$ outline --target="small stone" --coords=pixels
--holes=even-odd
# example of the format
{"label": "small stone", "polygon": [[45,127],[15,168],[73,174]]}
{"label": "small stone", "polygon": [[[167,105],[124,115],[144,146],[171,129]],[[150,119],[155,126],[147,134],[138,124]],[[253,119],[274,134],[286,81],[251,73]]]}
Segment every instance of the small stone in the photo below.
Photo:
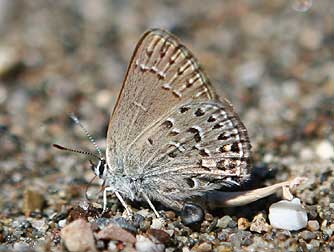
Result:
{"label": "small stone", "polygon": [[[312,29],[309,27],[308,27],[301,32],[300,37],[300,44],[304,47],[310,50],[317,50],[322,44],[322,40],[323,38],[321,32],[317,29]],[[313,2],[311,1],[305,1],[308,2]]]}
{"label": "small stone", "polygon": [[136,232],[137,230],[137,229],[130,221],[123,217],[113,217],[111,221],[112,223],[117,225],[118,226],[131,232]]}
{"label": "small stone", "polygon": [[80,201],[79,205],[84,211],[88,211],[89,207],[89,202],[86,200],[82,200],[84,201]]}
{"label": "small stone", "polygon": [[108,218],[100,217],[101,218],[97,218],[94,222],[95,225],[101,230],[102,230],[110,224],[112,223],[112,219]]}
{"label": "small stone", "polygon": [[30,227],[31,227],[31,223],[26,219],[24,218],[26,217],[21,216],[19,217],[15,220],[13,221],[12,226],[16,229],[21,230],[25,230]]}
{"label": "small stone", "polygon": [[316,152],[319,157],[323,159],[329,159],[334,158],[334,146],[329,141],[325,140],[321,142],[316,146]]}
{"label": "small stone", "polygon": [[63,220],[59,220],[58,225],[60,228],[66,227],[65,226],[67,222],[67,220],[65,219],[61,219]]}
{"label": "small stone", "polygon": [[208,213],[205,213],[205,215],[204,219],[208,221],[212,221],[214,219],[212,214]]}
{"label": "small stone", "polygon": [[44,233],[47,231],[48,227],[48,225],[44,219],[39,219],[41,220],[32,220],[31,223],[32,227],[39,231],[39,232]]}
{"label": "small stone", "polygon": [[117,251],[118,250],[116,245],[114,241],[110,241],[108,244],[108,250],[111,251]]}
{"label": "small stone", "polygon": [[212,251],[212,245],[208,243],[204,242],[205,243],[201,243],[197,248],[193,248],[194,251],[199,252],[208,252]]}
{"label": "small stone", "polygon": [[292,201],[282,200],[278,202],[271,205],[269,209],[269,219],[272,227],[293,231],[291,230],[299,230],[306,227],[308,219],[307,220],[307,215],[306,211],[302,206],[298,198],[294,198]]}
{"label": "small stone", "polygon": [[99,239],[108,240],[112,240],[125,242],[133,244],[136,242],[136,238],[129,232],[114,224],[111,224],[96,234],[96,238]]}
{"label": "small stone", "polygon": [[224,216],[217,221],[217,225],[216,226],[223,229],[228,227],[230,222],[233,221],[231,217],[227,215]]}
{"label": "small stone", "polygon": [[96,243],[96,247],[98,250],[102,250],[106,247],[104,241],[100,240],[97,240]]}
{"label": "small stone", "polygon": [[18,52],[15,48],[7,46],[1,46],[0,49],[0,78],[3,77],[12,72],[20,65],[21,61]]}
{"label": "small stone", "polygon": [[69,212],[67,220],[70,222],[71,222],[78,219],[86,219],[87,221],[87,211],[83,210],[81,207],[77,206],[70,210],[70,212]]}
{"label": "small stone", "polygon": [[305,240],[305,241],[309,241],[316,238],[317,237],[316,233],[306,230],[303,231],[299,234],[301,238]]}
{"label": "small stone", "polygon": [[184,225],[193,225],[202,222],[204,217],[204,212],[202,208],[201,207],[191,203],[186,203],[183,208],[181,214],[182,221]]}
{"label": "small stone", "polygon": [[253,243],[252,237],[252,233],[249,231],[238,231],[237,233],[233,233],[230,237],[230,240],[234,248],[235,247],[248,246]]}
{"label": "small stone", "polygon": [[137,250],[137,252],[163,252],[165,248],[166,247],[162,244],[157,242],[154,242],[150,239],[142,235],[138,235],[137,234],[136,239],[137,240],[135,246]]}
{"label": "small stone", "polygon": [[171,219],[171,220],[175,219],[176,215],[174,211],[165,211],[165,215],[167,219]]}
{"label": "small stone", "polygon": [[136,212],[136,214],[138,214],[144,217],[145,218],[149,216],[150,214],[151,216],[151,212],[147,209],[142,209]]}
{"label": "small stone", "polygon": [[238,225],[238,229],[241,230],[246,230],[250,227],[250,223],[246,218],[240,217],[242,218],[239,218],[237,223]]}
{"label": "small stone", "polygon": [[190,248],[188,247],[183,247],[182,250],[182,252],[191,252]]}
{"label": "small stone", "polygon": [[156,218],[152,220],[151,228],[154,229],[161,229],[164,225],[165,222],[164,222],[162,218]]}
{"label": "small stone", "polygon": [[238,82],[242,83],[248,86],[253,86],[259,83],[259,81],[264,72],[265,67],[262,61],[256,60],[252,60],[239,65],[236,70],[235,75],[238,80]]}
{"label": "small stone", "polygon": [[82,219],[77,219],[63,228],[61,231],[61,237],[66,247],[70,252],[91,251],[96,251],[93,233],[91,229],[91,225],[89,223]]}
{"label": "small stone", "polygon": [[99,108],[108,108],[109,105],[110,107],[110,101],[112,96],[109,90],[104,89],[104,90],[99,91],[96,95],[96,103]]}
{"label": "small stone", "polygon": [[224,243],[220,243],[220,245],[215,248],[215,251],[220,252],[230,252],[234,251],[234,250],[231,243],[227,242],[222,242]]}
{"label": "small stone", "polygon": [[311,220],[309,221],[308,221],[307,225],[307,229],[313,232],[319,230],[320,226],[318,221],[316,220]]}
{"label": "small stone", "polygon": [[[287,240],[290,236],[291,238],[291,232],[287,230],[279,230],[276,235],[277,239],[283,241]],[[271,237],[270,239],[272,239]]]}
{"label": "small stone", "polygon": [[23,212],[24,212],[26,216],[28,216],[34,211],[42,211],[43,208],[45,203],[45,199],[43,195],[39,192],[34,190],[28,189],[24,191],[24,197],[23,202],[24,200],[23,207]]}
{"label": "small stone", "polygon": [[141,215],[137,214],[134,215],[133,223],[134,227],[139,228],[141,223],[146,219]]}
{"label": "small stone", "polygon": [[15,242],[13,246],[13,250],[16,252],[16,251],[18,252],[31,251],[31,249],[27,243],[23,242]]}
{"label": "small stone", "polygon": [[253,231],[259,233],[266,232],[270,231],[270,226],[266,221],[265,217],[264,217],[263,213],[260,213],[254,217],[250,226],[250,231]]}
{"label": "small stone", "polygon": [[156,229],[150,229],[146,232],[151,236],[152,236],[157,239],[160,243],[165,244],[167,244],[170,240],[170,235],[166,232],[162,230]]}
{"label": "small stone", "polygon": [[223,230],[217,234],[217,236],[218,240],[223,241],[227,241],[229,237],[229,234],[227,230]]}

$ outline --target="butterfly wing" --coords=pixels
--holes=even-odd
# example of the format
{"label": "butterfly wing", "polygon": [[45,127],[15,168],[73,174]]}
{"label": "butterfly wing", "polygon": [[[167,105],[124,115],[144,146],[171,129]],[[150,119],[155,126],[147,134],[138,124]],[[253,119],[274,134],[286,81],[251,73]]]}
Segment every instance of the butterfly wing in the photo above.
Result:
{"label": "butterfly wing", "polygon": [[144,34],[138,44],[130,63],[124,83],[109,125],[107,140],[107,163],[114,171],[136,178],[140,177],[142,181],[142,188],[150,197],[176,209],[180,208],[179,202],[187,198],[204,192],[233,184],[237,184],[248,178],[250,173],[250,145],[246,129],[231,105],[226,99],[219,101],[216,96],[208,80],[189,50],[179,43],[175,37],[161,30],[153,30]]}
{"label": "butterfly wing", "polygon": [[168,205],[174,204],[196,195],[225,186],[238,185],[249,178],[251,166],[251,148],[246,128],[240,120],[230,104],[226,101],[207,101],[203,102],[192,102],[183,105],[174,110],[157,123],[138,139],[133,147],[139,152],[135,154],[140,161],[141,165],[137,171],[141,174],[143,182],[142,186],[150,196]]}
{"label": "butterfly wing", "polygon": [[144,34],[138,43],[129,65],[122,89],[119,96],[110,120],[107,136],[107,148],[106,152],[107,162],[110,168],[121,173],[126,169],[133,169],[140,164],[133,153],[137,151],[132,147],[139,137],[145,132],[149,131],[152,126],[161,117],[182,104],[192,101],[208,100],[214,98],[214,92],[207,78],[201,70],[197,61],[192,55],[173,35],[161,30],[156,29],[148,31]]}

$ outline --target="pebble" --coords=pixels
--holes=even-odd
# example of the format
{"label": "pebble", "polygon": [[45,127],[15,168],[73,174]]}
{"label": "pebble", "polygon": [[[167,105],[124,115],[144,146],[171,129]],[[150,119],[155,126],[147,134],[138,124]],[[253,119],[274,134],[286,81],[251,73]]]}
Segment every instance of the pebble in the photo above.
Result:
{"label": "pebble", "polygon": [[137,234],[136,239],[137,240],[135,246],[137,250],[137,252],[162,252],[165,250],[165,246],[163,244],[156,242],[154,242],[150,239],[142,235],[138,235]]}
{"label": "pebble", "polygon": [[67,249],[71,252],[90,251],[95,252],[96,250],[95,246],[93,233],[91,229],[91,225],[89,223],[82,219],[77,219],[63,228],[61,231],[61,237]]}
{"label": "pebble", "polygon": [[15,244],[14,242],[13,249],[14,251],[21,252],[28,251],[32,251],[28,244],[24,242],[16,242]]}
{"label": "pebble", "polygon": [[166,218],[168,219],[172,219],[170,220],[175,219],[176,215],[174,211],[165,211],[165,213],[164,213]]}
{"label": "pebble", "polygon": [[19,217],[15,220],[12,222],[12,225],[15,229],[24,230],[30,227],[31,227],[31,223],[26,219],[22,216]]}
{"label": "pebble", "polygon": [[288,230],[292,231],[292,230],[296,231],[306,227],[308,220],[306,210],[302,206],[298,198],[294,198],[292,201],[282,200],[278,202],[271,205],[269,209],[269,220],[272,226],[272,227],[282,229]]}
{"label": "pebble", "polygon": [[137,229],[130,221],[123,217],[115,217],[111,219],[111,221],[112,223],[117,225],[118,226],[131,232],[136,232],[137,230]]}
{"label": "pebble", "polygon": [[270,226],[266,221],[265,217],[264,217],[263,213],[260,213],[254,217],[250,226],[250,231],[253,231],[259,233],[266,232],[270,231]]}
{"label": "pebble", "polygon": [[235,247],[247,246],[251,244],[252,244],[253,240],[252,239],[252,233],[248,231],[238,231],[237,233],[233,233],[230,237],[230,240],[234,248]]}
{"label": "pebble", "polygon": [[149,216],[150,214],[151,216],[151,212],[149,210],[145,208],[146,209],[142,209],[136,212],[136,214],[138,214],[144,217],[145,218]]}
{"label": "pebble", "polygon": [[219,243],[221,244],[215,248],[215,251],[218,252],[230,252],[234,251],[234,250],[231,243],[227,242],[221,242],[223,243]]}
{"label": "pebble", "polygon": [[301,238],[305,240],[305,241],[309,241],[316,238],[317,237],[316,233],[306,230],[303,231],[299,234]]}
{"label": "pebble", "polygon": [[141,223],[146,219],[141,215],[137,214],[135,214],[134,217],[133,221],[133,225],[137,228],[139,228]]}
{"label": "pebble", "polygon": [[35,219],[31,221],[31,223],[32,227],[39,231],[40,232],[44,233],[46,232],[48,228],[48,224],[46,223],[45,219],[35,220]]}
{"label": "pebble", "polygon": [[206,242],[201,243],[198,247],[194,248],[193,247],[193,251],[200,252],[208,252],[212,251],[212,245]]}
{"label": "pebble", "polygon": [[277,239],[283,241],[287,240],[287,238],[291,237],[291,232],[287,230],[282,230],[278,231],[276,235]]}
{"label": "pebble", "polygon": [[7,98],[8,94],[7,90],[4,85],[0,85],[0,104],[4,103]]}
{"label": "pebble", "polygon": [[146,232],[151,236],[152,236],[156,239],[161,243],[163,244],[167,244],[170,240],[170,235],[166,232],[162,230],[156,229],[150,229]]}
{"label": "pebble", "polygon": [[60,220],[58,222],[58,226],[61,228],[65,227],[65,226],[67,222],[67,220],[65,219]]}
{"label": "pebble", "polygon": [[96,234],[96,239],[111,240],[120,241],[133,244],[136,242],[136,238],[129,232],[114,224],[111,224]]}
{"label": "pebble", "polygon": [[110,241],[108,244],[108,250],[111,251],[118,251],[117,247],[114,241]]}
{"label": "pebble", "polygon": [[320,226],[318,221],[316,220],[311,220],[309,221],[308,221],[307,225],[307,229],[313,232],[319,230]]}
{"label": "pebble", "polygon": [[218,219],[217,224],[216,226],[220,228],[227,228],[229,226],[230,222],[232,222],[233,221],[231,217],[227,215],[223,216],[222,218]]}
{"label": "pebble", "polygon": [[108,218],[100,217],[102,218],[97,218],[94,223],[95,223],[100,230],[102,230],[110,224],[112,223],[112,219]]}
{"label": "pebble", "polygon": [[258,84],[260,79],[264,72],[265,67],[262,61],[253,60],[239,65],[236,70],[235,75],[238,80],[238,82],[242,83],[245,85],[249,86],[253,86]]}
{"label": "pebble", "polygon": [[247,230],[250,226],[250,221],[249,223],[248,219],[242,217],[240,218],[239,218],[237,223],[239,231],[240,230]]}
{"label": "pebble", "polygon": [[0,77],[3,77],[9,73],[20,64],[20,58],[17,51],[14,48],[5,46],[1,46],[0,49]]}
{"label": "pebble", "polygon": [[329,159],[334,158],[334,146],[329,141],[325,140],[321,142],[316,146],[316,153],[320,158],[325,159]]}
{"label": "pebble", "polygon": [[323,37],[321,36],[321,32],[318,31],[318,29],[312,29],[308,27],[301,32],[300,37],[300,44],[304,47],[310,50],[317,50],[322,44]]}
{"label": "pebble", "polygon": [[181,214],[181,218],[184,225],[193,225],[202,222],[204,217],[204,212],[202,208],[201,207],[194,204],[188,203],[186,203],[183,208]]}
{"label": "pebble", "polygon": [[152,220],[151,228],[154,229],[161,229],[164,225],[165,221],[161,218],[156,218]]}
{"label": "pebble", "polygon": [[35,190],[30,189],[26,189],[24,192],[23,207],[23,212],[24,212],[26,216],[28,216],[34,211],[42,211],[43,208],[45,204],[45,200],[44,195],[39,192]]}
{"label": "pebble", "polygon": [[89,207],[89,202],[87,200],[84,200],[80,201],[79,205],[84,211],[88,211]]}

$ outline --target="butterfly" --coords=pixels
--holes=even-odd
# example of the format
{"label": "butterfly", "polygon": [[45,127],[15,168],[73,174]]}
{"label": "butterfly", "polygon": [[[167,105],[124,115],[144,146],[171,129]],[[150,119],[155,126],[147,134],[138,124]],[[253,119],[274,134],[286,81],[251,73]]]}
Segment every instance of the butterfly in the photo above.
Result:
{"label": "butterfly", "polygon": [[146,201],[158,217],[159,214],[151,201],[157,201],[169,208],[180,211],[186,202],[195,197],[201,196],[208,192],[240,184],[249,179],[251,171],[251,146],[246,128],[239,118],[232,105],[226,98],[219,98],[206,75],[193,55],[175,36],[163,30],[157,29],[151,29],[143,34],[136,47],[127,70],[124,82],[109,122],[107,137],[106,159],[100,152],[98,164],[93,167],[94,173],[102,180],[105,187],[103,194],[103,211],[106,210],[108,192],[114,192],[129,214],[131,210],[124,199]]}

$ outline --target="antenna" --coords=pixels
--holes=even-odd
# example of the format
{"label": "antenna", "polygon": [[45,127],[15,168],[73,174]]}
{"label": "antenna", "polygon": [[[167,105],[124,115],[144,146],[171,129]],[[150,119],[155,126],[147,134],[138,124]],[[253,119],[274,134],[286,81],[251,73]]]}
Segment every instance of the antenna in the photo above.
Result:
{"label": "antenna", "polygon": [[103,157],[102,153],[100,149],[96,143],[95,139],[92,137],[88,131],[83,125],[78,118],[78,117],[73,113],[69,115],[72,120],[77,124],[80,126],[80,127],[84,132],[92,144],[93,144],[97,151],[99,155],[99,159],[103,159]]}
{"label": "antenna", "polygon": [[56,144],[52,144],[52,146],[56,148],[61,150],[73,152],[86,155],[92,156],[100,160],[102,159],[102,158],[88,151],[77,150],[66,147]]}

